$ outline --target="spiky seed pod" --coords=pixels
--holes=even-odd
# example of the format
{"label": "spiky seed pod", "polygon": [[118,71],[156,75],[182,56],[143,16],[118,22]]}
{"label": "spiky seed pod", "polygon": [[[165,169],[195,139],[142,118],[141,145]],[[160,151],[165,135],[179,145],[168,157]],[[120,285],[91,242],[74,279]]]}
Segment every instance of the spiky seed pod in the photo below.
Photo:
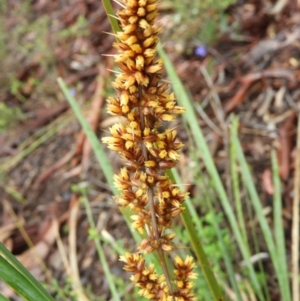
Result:
{"label": "spiky seed pod", "polygon": [[[124,269],[133,273],[131,280],[141,288],[140,295],[152,300],[158,300],[189,301],[194,300],[191,279],[195,278],[195,274],[191,272],[194,267],[191,256],[183,260],[176,256],[174,264],[175,268],[174,273],[175,279],[172,285],[164,259],[164,254],[174,249],[173,239],[175,235],[168,233],[172,227],[172,220],[183,211],[181,205],[187,194],[180,191],[166,175],[165,170],[175,166],[179,157],[178,151],[182,148],[183,144],[177,141],[177,131],[169,129],[162,130],[162,124],[174,120],[174,116],[185,112],[184,108],[177,106],[174,94],[167,92],[169,85],[161,82],[161,72],[163,68],[163,60],[156,57],[156,48],[159,41],[158,34],[162,31],[154,26],[154,21],[158,13],[157,6],[158,0],[122,0],[123,9],[118,12],[122,30],[116,34],[117,41],[113,46],[119,51],[115,59],[120,69],[112,85],[116,90],[117,96],[108,98],[108,112],[112,115],[119,116],[122,121],[110,128],[111,137],[106,137],[101,140],[111,149],[117,151],[124,160],[125,167],[114,178],[116,186],[121,192],[117,199],[119,206],[129,207],[133,212],[131,225],[141,233],[147,232],[148,237],[141,242],[137,249],[138,253],[122,255],[121,260],[125,262]],[[160,276],[155,273],[153,265],[146,266],[143,255],[157,250],[161,262],[164,274]]]}

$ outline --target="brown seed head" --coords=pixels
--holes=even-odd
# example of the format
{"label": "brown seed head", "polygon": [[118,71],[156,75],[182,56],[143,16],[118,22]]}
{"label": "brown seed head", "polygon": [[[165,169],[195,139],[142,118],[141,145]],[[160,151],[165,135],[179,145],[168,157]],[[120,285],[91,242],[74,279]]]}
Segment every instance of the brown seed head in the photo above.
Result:
{"label": "brown seed head", "polygon": [[167,93],[169,84],[161,82],[161,74],[163,67],[163,60],[156,57],[156,48],[159,41],[158,35],[162,29],[154,27],[154,21],[158,13],[157,6],[158,0],[120,0],[125,8],[118,12],[121,27],[121,31],[116,34],[117,42],[113,44],[118,53],[115,60],[120,70],[112,84],[116,91],[116,97],[108,97],[107,104],[108,113],[120,117],[121,122],[109,128],[111,137],[105,137],[101,139],[110,149],[118,152],[123,159],[125,167],[114,178],[116,188],[120,191],[117,201],[120,206],[127,207],[133,211],[132,220],[132,226],[141,233],[147,233],[148,237],[142,240],[138,248],[139,253],[129,254],[120,257],[121,261],[125,262],[124,270],[134,273],[130,279],[140,288],[139,294],[149,299],[168,301],[190,301],[194,300],[191,280],[195,275],[192,271],[194,265],[190,256],[184,261],[177,256],[175,260],[174,281],[175,291],[172,290],[168,273],[164,269],[164,275],[160,276],[156,274],[153,265],[146,266],[143,255],[157,250],[159,254],[170,252],[175,248],[172,241],[175,235],[170,233],[166,234],[166,230],[172,228],[172,220],[183,211],[181,205],[187,194],[180,191],[166,175],[165,170],[175,166],[179,158],[179,151],[184,145],[177,141],[177,131],[169,129],[163,130],[162,125],[174,120],[175,115],[185,112],[184,108],[177,106],[174,93]]}

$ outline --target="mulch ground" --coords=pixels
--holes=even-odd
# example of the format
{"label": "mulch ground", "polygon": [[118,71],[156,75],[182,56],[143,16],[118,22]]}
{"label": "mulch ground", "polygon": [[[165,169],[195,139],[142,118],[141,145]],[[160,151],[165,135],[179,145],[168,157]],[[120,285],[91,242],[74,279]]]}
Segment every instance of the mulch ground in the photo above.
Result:
{"label": "mulch ground", "polygon": [[[62,77],[84,109],[84,113],[99,137],[116,120],[105,113],[105,96],[101,94],[102,90],[113,92],[109,85],[112,74],[105,69],[113,69],[112,59],[101,55],[115,53],[112,47],[113,37],[105,33],[110,31],[110,26],[101,2],[97,0],[55,1],[36,0],[26,7],[21,0],[9,0],[3,17],[6,51],[3,66],[4,73],[14,79],[9,81],[7,76],[0,75],[0,102],[11,108],[18,108],[22,113],[23,118],[0,135],[0,239],[39,280],[47,280],[43,268],[30,251],[24,237],[18,229],[21,223],[33,244],[39,247],[38,252],[55,278],[63,287],[66,276],[66,262],[62,261],[56,238],[58,232],[67,253],[73,250],[70,244],[70,225],[76,229],[76,249],[81,283],[95,295],[103,296],[103,300],[110,300],[109,289],[93,243],[88,238],[88,224],[85,212],[79,204],[80,196],[73,187],[83,182],[89,186],[88,195],[98,230],[112,241],[121,241],[127,248],[134,245],[128,229],[111,197],[109,188],[85,137],[56,82],[56,77]],[[228,31],[220,35],[213,45],[205,45],[199,41],[185,41],[184,37],[175,39],[172,24],[172,7],[161,11],[161,25],[166,27],[162,40],[164,46],[175,66],[179,76],[192,95],[202,128],[206,136],[218,167],[226,182],[226,132],[231,114],[239,115],[240,121],[240,138],[248,161],[252,167],[264,207],[272,207],[273,188],[270,167],[270,149],[276,147],[283,187],[283,203],[288,245],[290,240],[289,228],[291,224],[297,117],[299,108],[300,80],[299,62],[300,54],[300,1],[240,1],[228,9],[229,25]],[[114,275],[126,277],[116,254],[106,245],[105,252]],[[115,154],[107,152],[116,169],[122,164]],[[0,283],[0,288],[13,300],[19,300]],[[46,138],[25,154],[25,150],[47,134]],[[75,225],[72,217],[72,212],[76,212]]]}

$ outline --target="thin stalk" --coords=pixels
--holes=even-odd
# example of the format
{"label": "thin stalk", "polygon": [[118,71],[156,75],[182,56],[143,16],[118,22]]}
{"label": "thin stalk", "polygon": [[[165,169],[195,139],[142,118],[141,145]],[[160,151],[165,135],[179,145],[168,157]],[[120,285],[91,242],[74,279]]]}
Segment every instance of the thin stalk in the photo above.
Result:
{"label": "thin stalk", "polygon": [[[160,236],[159,236],[157,223],[155,210],[154,205],[154,201],[153,190],[149,189],[148,193],[149,207],[151,216],[152,224],[154,231],[155,238],[159,244],[160,238]],[[162,249],[158,246],[157,252],[166,281],[171,295],[173,295],[173,291],[170,279],[170,275],[167,266],[164,253]]]}
{"label": "thin stalk", "polygon": [[[148,201],[150,212],[152,224],[156,241],[159,243],[160,239],[160,235],[158,231],[158,227],[157,222],[155,209],[153,188],[149,186],[148,197]],[[171,295],[173,295],[173,291],[171,283],[170,276],[167,266],[164,253],[162,249],[158,246],[157,252],[161,265],[167,284],[169,290]],[[145,123],[143,114],[141,108],[139,108],[140,121],[141,131],[143,134],[145,127]],[[144,143],[141,143],[142,152],[145,159],[146,160],[148,160],[148,152],[146,147]],[[139,96],[139,100],[141,103],[142,95],[142,88],[139,84],[138,86]],[[149,238],[152,234],[153,233],[149,233]]]}
{"label": "thin stalk", "polygon": [[110,0],[102,0],[103,5],[107,15],[112,28],[114,32],[115,33],[119,31],[120,31],[120,29],[117,20],[113,17],[114,15],[115,14]]}
{"label": "thin stalk", "polygon": [[292,271],[292,281],[293,301],[298,301],[300,297],[299,288],[299,229],[299,225],[300,219],[299,221],[300,205],[300,114],[298,114],[297,140],[296,157],[295,167],[294,186],[293,214],[292,221],[292,242],[291,251],[292,257],[291,261]]}
{"label": "thin stalk", "polygon": [[116,33],[121,30],[118,23],[116,19],[113,17],[114,13],[110,0],[102,0],[103,5],[105,9],[106,13],[112,28],[113,32]]}
{"label": "thin stalk", "polygon": [[[231,137],[230,142],[230,156],[231,172],[233,195],[235,203],[237,217],[240,229],[241,229],[242,236],[244,240],[244,243],[248,245],[247,240],[247,234],[244,215],[243,212],[241,198],[241,193],[239,185],[239,175],[237,169],[238,168],[236,160],[236,151],[234,143],[232,143],[233,139]],[[231,136],[232,136],[233,135],[233,131],[231,131]]]}
{"label": "thin stalk", "polygon": [[281,185],[280,180],[279,169],[275,151],[273,149],[271,153],[272,165],[273,182],[274,188],[274,228],[275,241],[277,249],[278,255],[278,262],[280,273],[284,279],[288,279],[287,257],[286,252],[286,246],[284,234],[284,229],[282,211]]}
{"label": "thin stalk", "polygon": [[[266,273],[262,264],[261,260],[260,259],[257,263],[258,267],[258,270],[261,276],[260,282],[265,296],[266,301],[270,301],[270,297],[268,288],[266,280]],[[245,193],[246,195],[245,200],[247,215],[250,221],[252,221],[256,220],[256,215],[254,211],[253,213],[253,207],[251,201],[251,196],[250,196],[248,191],[246,189]],[[254,225],[250,224],[248,227],[250,232],[249,236],[252,237],[254,254],[258,254],[260,252],[258,238],[256,234],[256,229]],[[250,250],[248,240],[246,241],[247,245]],[[243,183],[245,187],[247,186],[245,182],[243,182]]]}

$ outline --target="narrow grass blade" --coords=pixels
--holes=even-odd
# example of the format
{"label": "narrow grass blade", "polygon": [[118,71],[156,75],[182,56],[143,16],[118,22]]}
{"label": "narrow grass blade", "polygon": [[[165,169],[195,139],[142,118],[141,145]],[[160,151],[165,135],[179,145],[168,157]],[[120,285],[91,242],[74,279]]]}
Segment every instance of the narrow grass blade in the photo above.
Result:
{"label": "narrow grass blade", "polygon": [[244,243],[243,238],[236,219],[231,205],[217,170],[201,129],[198,124],[197,118],[195,114],[194,109],[183,85],[176,73],[175,69],[170,60],[162,48],[160,46],[158,49],[159,54],[164,60],[165,66],[170,79],[173,84],[173,88],[177,97],[179,104],[186,108],[186,113],[182,116],[188,124],[193,134],[197,146],[202,156],[204,163],[213,183],[229,222],[237,242],[240,250],[248,268],[252,285],[260,300],[262,301],[265,299],[262,293],[261,288],[253,267],[249,259],[250,255],[247,248]]}
{"label": "narrow grass blade", "polygon": [[244,242],[244,243],[248,245],[247,240],[247,235],[245,221],[242,206],[241,198],[241,194],[239,184],[239,175],[237,169],[238,169],[237,164],[237,162],[235,144],[231,142],[233,141],[232,137],[233,131],[231,131],[230,148],[230,162],[231,174],[232,182],[233,196],[234,198],[237,217],[238,223],[241,230],[242,235]]}
{"label": "narrow grass blade", "polygon": [[[12,266],[27,279],[29,283],[30,283],[34,286],[40,291],[40,293],[49,298],[44,300],[54,301],[53,300],[48,293],[44,287],[36,280],[20,262],[6,249],[4,245],[0,242],[0,256],[6,260],[7,260],[10,265]],[[2,274],[2,270],[0,267],[0,277]]]}
{"label": "narrow grass blade", "polygon": [[42,300],[47,300],[44,297],[36,287],[25,278],[23,274],[22,274],[18,271],[6,260],[1,256],[0,257],[0,278],[11,287],[21,296],[25,298],[27,300],[37,300],[35,301]]}
{"label": "narrow grass blade", "polygon": [[[270,294],[269,289],[267,283],[267,275],[263,264],[261,260],[259,260],[256,264],[256,270],[258,274],[259,272],[260,278],[260,282],[266,301],[270,301]],[[248,231],[247,246],[249,246],[248,241],[251,241],[252,247],[252,253],[257,254],[261,253],[261,249],[259,247],[259,241],[260,237],[258,237],[257,229],[256,225],[251,225],[251,222],[248,227]],[[246,208],[246,213],[245,213],[247,216],[249,221],[253,221],[257,219],[255,211],[253,207],[251,197],[246,187],[246,184],[244,183],[244,179],[242,179],[243,188],[244,189],[245,197],[244,205]],[[269,254],[267,252],[267,258],[269,258]],[[234,128],[237,130],[238,126]]]}
{"label": "narrow grass blade", "polygon": [[[237,131],[238,130],[234,131],[233,140],[242,172],[242,176],[246,187],[248,191],[258,220],[269,251],[278,281],[283,300],[290,301],[290,294],[289,289],[288,278],[285,278],[280,268],[278,254],[277,249],[274,242],[271,231],[265,216],[263,213],[263,208],[254,183],[249,167],[247,163],[240,143],[237,136]],[[238,122],[237,117],[234,122]]]}
{"label": "narrow grass blade", "polygon": [[111,4],[110,0],[102,0],[103,5],[105,9],[106,13],[112,28],[114,32],[115,33],[119,31],[120,31],[119,25],[117,21],[113,16],[114,15],[114,11]]}
{"label": "narrow grass blade", "polygon": [[191,243],[196,254],[197,258],[213,296],[215,301],[220,301],[224,300],[223,294],[220,288],[212,270],[209,262],[202,246],[201,242],[198,237],[197,232],[193,224],[191,216],[189,211],[183,203],[184,210],[181,215],[186,229],[189,234]]}
{"label": "narrow grass blade", "polygon": [[21,296],[30,301],[55,301],[47,292],[37,280],[32,280],[33,277],[28,277],[25,275],[15,267],[7,260],[2,256],[0,254],[0,278],[17,292]]}
{"label": "narrow grass blade", "polygon": [[[281,275],[283,279],[288,279],[289,275],[288,274],[287,260],[286,251],[286,247],[284,235],[284,230],[282,210],[281,186],[279,173],[279,169],[277,160],[275,150],[272,150],[271,154],[273,179],[274,191],[274,229],[275,243],[277,248],[278,258],[278,267]],[[290,300],[290,291],[289,287],[285,287],[284,300]],[[288,281],[284,283],[288,286]]]}

